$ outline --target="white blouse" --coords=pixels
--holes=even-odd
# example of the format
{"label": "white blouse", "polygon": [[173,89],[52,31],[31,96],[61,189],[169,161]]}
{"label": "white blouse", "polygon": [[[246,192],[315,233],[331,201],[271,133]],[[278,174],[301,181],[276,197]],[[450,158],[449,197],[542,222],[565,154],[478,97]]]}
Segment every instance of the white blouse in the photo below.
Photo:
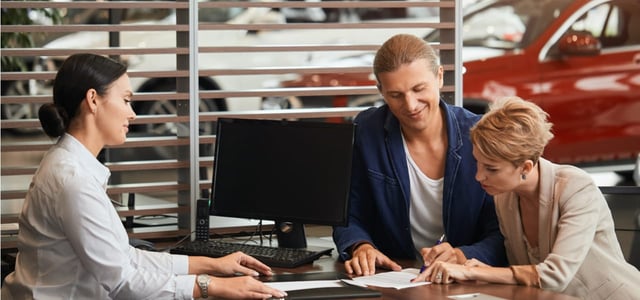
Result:
{"label": "white blouse", "polygon": [[110,171],[103,165],[74,137],[66,134],[45,155],[31,183],[19,217],[18,254],[16,260],[16,270],[6,277],[1,296],[16,299],[170,299],[191,299],[196,275],[179,275],[188,273],[188,256],[139,250],[129,245],[127,233],[106,192]]}

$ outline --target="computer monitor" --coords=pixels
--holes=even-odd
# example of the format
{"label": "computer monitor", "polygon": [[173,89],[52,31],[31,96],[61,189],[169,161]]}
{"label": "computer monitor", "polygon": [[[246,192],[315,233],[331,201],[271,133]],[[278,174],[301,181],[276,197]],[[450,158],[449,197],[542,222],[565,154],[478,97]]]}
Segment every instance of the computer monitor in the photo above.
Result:
{"label": "computer monitor", "polygon": [[271,220],[275,221],[275,228],[279,247],[298,248],[306,248],[306,238],[303,224],[310,224],[344,226],[347,222],[348,198],[350,183],[352,151],[354,135],[354,125],[350,123],[329,123],[302,121],[219,118],[217,128],[210,214],[220,216]]}

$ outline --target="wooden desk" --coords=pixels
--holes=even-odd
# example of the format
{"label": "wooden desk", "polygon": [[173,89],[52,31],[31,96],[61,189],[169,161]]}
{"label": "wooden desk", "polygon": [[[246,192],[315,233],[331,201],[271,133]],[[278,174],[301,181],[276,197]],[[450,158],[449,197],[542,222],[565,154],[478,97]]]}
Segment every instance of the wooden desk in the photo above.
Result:
{"label": "wooden desk", "polygon": [[[390,288],[384,288],[370,287],[382,293],[382,298],[362,298],[365,299],[397,299],[401,300],[424,299],[435,299],[452,300],[447,296],[451,295],[477,293],[482,293],[502,298],[509,299],[527,300],[528,299],[563,300],[578,299],[574,297],[537,288],[514,285],[510,285],[479,283],[456,283],[447,285],[437,284],[432,284],[398,290]],[[274,273],[278,274],[299,273],[326,272],[337,272],[344,273],[344,264],[337,259],[336,249],[331,257],[325,256],[311,264],[304,265],[294,269],[278,268],[274,268]],[[419,267],[421,262],[415,261],[397,261],[404,267]],[[308,240],[310,245],[326,245],[326,243],[317,244],[311,239]]]}

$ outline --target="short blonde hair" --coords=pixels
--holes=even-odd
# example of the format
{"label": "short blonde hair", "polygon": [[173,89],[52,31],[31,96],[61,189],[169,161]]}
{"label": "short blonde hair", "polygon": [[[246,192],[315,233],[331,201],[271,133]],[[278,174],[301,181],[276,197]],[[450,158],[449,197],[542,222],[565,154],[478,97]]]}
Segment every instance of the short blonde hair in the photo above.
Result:
{"label": "short blonde hair", "polygon": [[549,115],[538,106],[533,103],[514,96],[501,99],[492,104],[489,111],[470,129],[471,139],[474,149],[486,157],[493,160],[506,160],[518,166],[530,159],[536,164],[543,152],[545,147],[554,135],[550,132],[553,124],[547,121]]}
{"label": "short blonde hair", "polygon": [[425,59],[430,63],[433,73],[437,75],[440,65],[439,58],[434,49],[424,40],[414,35],[408,34],[397,34],[386,41],[377,52],[373,64],[374,75],[378,78],[378,74],[385,72],[391,72],[396,70],[402,65],[411,63],[419,59]]}

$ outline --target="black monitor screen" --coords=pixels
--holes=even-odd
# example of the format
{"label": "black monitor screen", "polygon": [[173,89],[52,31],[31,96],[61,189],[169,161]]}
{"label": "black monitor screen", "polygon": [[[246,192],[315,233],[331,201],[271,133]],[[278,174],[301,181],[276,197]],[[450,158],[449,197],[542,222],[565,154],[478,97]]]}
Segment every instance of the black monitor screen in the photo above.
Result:
{"label": "black monitor screen", "polygon": [[315,122],[238,119],[221,118],[218,122],[216,142],[212,199],[210,211],[212,215],[325,225],[346,225],[354,128],[353,124],[345,124]]}

